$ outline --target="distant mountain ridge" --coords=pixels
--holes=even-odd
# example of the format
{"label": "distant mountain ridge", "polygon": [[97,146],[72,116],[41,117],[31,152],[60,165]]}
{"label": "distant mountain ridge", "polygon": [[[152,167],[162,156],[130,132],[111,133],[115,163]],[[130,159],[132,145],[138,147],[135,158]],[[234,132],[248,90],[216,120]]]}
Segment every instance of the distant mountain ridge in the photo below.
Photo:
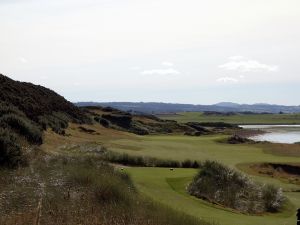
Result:
{"label": "distant mountain ridge", "polygon": [[87,106],[95,106],[112,107],[120,110],[144,113],[152,113],[156,114],[163,113],[189,112],[202,112],[206,111],[225,112],[241,112],[264,113],[300,113],[300,106],[293,106],[275,105],[262,103],[252,104],[240,104],[229,102],[223,102],[211,105],[202,105],[184,104],[170,103],[148,102],[78,102],[74,104],[80,107]]}

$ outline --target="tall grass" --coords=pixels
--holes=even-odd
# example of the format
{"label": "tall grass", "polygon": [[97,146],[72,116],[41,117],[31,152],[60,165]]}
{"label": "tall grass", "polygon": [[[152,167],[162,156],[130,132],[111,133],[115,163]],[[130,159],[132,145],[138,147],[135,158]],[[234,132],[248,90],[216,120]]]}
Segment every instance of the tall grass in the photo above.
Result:
{"label": "tall grass", "polygon": [[[40,209],[40,224],[55,225],[73,225],[77,224],[102,225],[200,225],[208,225],[212,223],[205,222],[173,210],[158,203],[154,203],[150,200],[140,195],[135,188],[129,176],[125,173],[119,171],[97,159],[90,157],[86,157],[76,158],[42,155],[37,159],[32,162],[31,167],[27,167],[17,171],[12,171],[7,174],[0,172],[0,186],[1,187],[4,206],[0,208],[0,225],[25,224],[34,224],[37,214],[38,209]],[[23,196],[22,201],[12,202],[12,199],[17,199]],[[18,186],[15,185],[16,180],[20,181]],[[7,177],[11,177],[9,182]],[[38,207],[40,201],[42,204]],[[10,194],[5,195],[6,192]]]}
{"label": "tall grass", "polygon": [[199,168],[201,167],[201,163],[195,160],[193,161],[188,159],[184,161],[180,161],[167,159],[160,159],[153,157],[142,156],[138,156],[130,155],[126,153],[119,153],[110,151],[106,149],[103,156],[104,160],[106,160],[110,162],[119,164],[133,166],[153,167],[157,167],[178,168]]}

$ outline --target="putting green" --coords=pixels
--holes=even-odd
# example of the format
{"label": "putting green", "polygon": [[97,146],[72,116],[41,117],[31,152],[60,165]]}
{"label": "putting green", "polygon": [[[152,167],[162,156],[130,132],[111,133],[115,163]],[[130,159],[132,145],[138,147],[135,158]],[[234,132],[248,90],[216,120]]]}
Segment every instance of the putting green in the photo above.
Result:
{"label": "putting green", "polygon": [[[126,168],[126,169],[132,177],[140,192],[152,198],[177,210],[187,213],[187,214],[223,225],[295,225],[295,212],[296,208],[295,205],[300,206],[300,192],[287,192],[285,193],[288,197],[291,203],[287,206],[288,208],[283,213],[258,216],[252,216],[239,213],[213,205],[204,201],[191,196],[186,193],[185,188],[197,171],[194,169],[176,169],[172,171],[166,168]],[[285,188],[287,184],[281,183],[276,180],[274,182]]]}

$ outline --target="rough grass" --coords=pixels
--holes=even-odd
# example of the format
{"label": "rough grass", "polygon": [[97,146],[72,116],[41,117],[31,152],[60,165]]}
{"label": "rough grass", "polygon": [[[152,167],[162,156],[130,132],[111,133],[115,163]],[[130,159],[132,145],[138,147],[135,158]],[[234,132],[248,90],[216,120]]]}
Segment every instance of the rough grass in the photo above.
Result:
{"label": "rough grass", "polygon": [[0,225],[25,224],[36,224],[37,219],[41,224],[54,225],[90,224],[109,225],[136,225],[140,224],[159,225],[180,225],[184,224],[191,225],[207,225],[211,224],[171,209],[158,203],[154,203],[150,200],[139,195],[136,190],[129,176],[123,172],[119,172],[93,157],[66,157],[52,156],[36,152],[34,158],[29,167],[15,170],[0,170]]}

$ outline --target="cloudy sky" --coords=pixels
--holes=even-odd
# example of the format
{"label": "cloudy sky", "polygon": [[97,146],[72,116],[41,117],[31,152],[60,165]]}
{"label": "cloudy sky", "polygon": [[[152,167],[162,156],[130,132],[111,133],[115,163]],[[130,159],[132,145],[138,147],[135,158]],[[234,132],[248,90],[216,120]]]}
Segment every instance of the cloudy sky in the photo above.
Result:
{"label": "cloudy sky", "polygon": [[168,0],[0,0],[0,72],[14,79],[31,82],[49,87],[72,101],[152,101],[182,103],[207,104],[225,101],[231,101],[241,103],[273,103],[291,105],[300,105],[300,0],[294,0]]}

